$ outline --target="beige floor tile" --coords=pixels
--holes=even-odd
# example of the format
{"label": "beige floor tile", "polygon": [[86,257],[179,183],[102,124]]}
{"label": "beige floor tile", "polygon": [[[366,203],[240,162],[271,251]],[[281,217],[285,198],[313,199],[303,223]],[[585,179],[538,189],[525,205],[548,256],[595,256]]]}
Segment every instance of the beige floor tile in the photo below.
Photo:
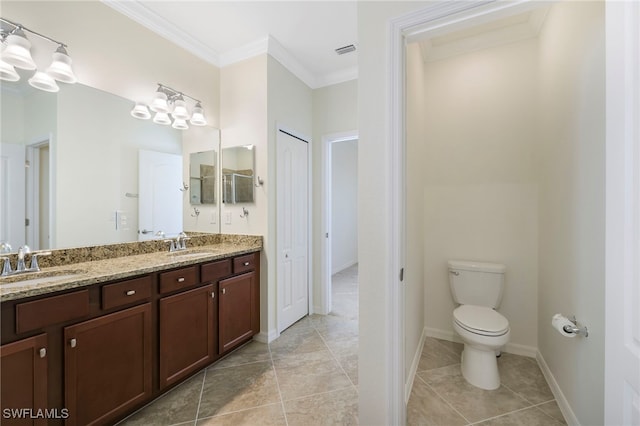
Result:
{"label": "beige floor tile", "polygon": [[327,347],[323,340],[315,329],[309,329],[291,333],[285,332],[277,339],[270,344],[271,354],[274,359],[285,356],[296,355],[325,350]]}
{"label": "beige floor tile", "polygon": [[438,342],[436,339],[427,337],[422,351],[418,366],[418,371],[429,370],[446,366],[460,363],[460,356],[454,353],[446,347]]}
{"label": "beige floor tile", "polygon": [[450,350],[452,352],[460,356],[465,346],[461,343],[446,340],[440,339],[435,339],[438,343]]}
{"label": "beige floor tile", "polygon": [[280,402],[275,373],[271,362],[259,362],[221,369],[209,368],[206,373],[198,417],[209,417],[225,413],[256,407],[273,403]]}
{"label": "beige floor tile", "polygon": [[561,411],[556,401],[555,400],[547,403],[541,404],[537,406],[537,408],[561,423],[566,425],[567,424]]}
{"label": "beige floor tile", "polygon": [[339,357],[353,355],[358,355],[358,345],[359,345],[357,337],[344,337],[346,338],[326,339],[325,342],[328,347],[336,357]]}
{"label": "beige floor tile", "polygon": [[284,402],[288,425],[293,426],[338,425],[343,426],[354,425],[358,425],[358,397],[357,393],[353,387],[340,390],[288,401]]}
{"label": "beige floor tile", "polygon": [[203,384],[204,372],[201,372],[167,393],[147,406],[122,421],[119,425],[128,426],[167,425],[171,425],[189,421],[195,421],[199,399]]}
{"label": "beige floor tile", "polygon": [[410,426],[440,426],[444,425],[451,426],[466,425],[468,422],[453,409],[441,398],[423,381],[416,376],[407,408],[407,424]]}
{"label": "beige floor tile", "polygon": [[351,355],[339,357],[338,356],[337,360],[340,365],[346,373],[349,378],[354,385],[358,385],[358,361],[359,357],[357,353],[356,355]]}
{"label": "beige floor tile", "polygon": [[459,366],[455,365],[427,371],[419,372],[419,376],[428,384],[458,412],[471,422],[475,422],[490,418],[524,408],[531,405],[504,386],[492,391],[480,389],[469,384],[462,376]]}
{"label": "beige floor tile", "polygon": [[561,423],[534,407],[508,414],[503,416],[488,420],[477,424],[484,426],[559,426],[563,424]]}
{"label": "beige floor tile", "polygon": [[286,426],[286,421],[281,403],[264,406],[245,410],[209,418],[199,419],[196,424],[198,426],[253,426],[257,425],[264,426]]}
{"label": "beige floor tile", "polygon": [[211,368],[217,369],[240,365],[249,363],[270,361],[271,357],[268,345],[267,344],[254,341],[250,341],[250,342],[241,347],[222,359],[215,363]]}
{"label": "beige floor tile", "polygon": [[319,393],[345,388],[351,386],[351,382],[343,370],[334,358],[314,360],[308,357],[303,359],[299,357],[290,357],[283,360],[274,360],[274,364],[282,397],[284,401]]}
{"label": "beige floor tile", "polygon": [[549,401],[555,399],[535,359],[506,353],[503,353],[498,360],[499,372],[500,370],[501,383],[528,401],[532,404],[537,404]]}

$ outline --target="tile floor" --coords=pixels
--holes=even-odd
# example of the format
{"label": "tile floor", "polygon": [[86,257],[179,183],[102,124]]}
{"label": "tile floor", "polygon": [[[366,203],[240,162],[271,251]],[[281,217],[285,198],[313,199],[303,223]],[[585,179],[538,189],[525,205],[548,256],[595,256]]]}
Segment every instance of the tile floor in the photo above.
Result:
{"label": "tile floor", "polygon": [[[358,425],[358,290],[357,265],[333,275],[333,310],[329,316],[313,315],[304,318],[285,331],[277,340],[268,345],[252,341],[212,366],[204,370],[120,423],[124,426],[141,425],[249,425],[253,426],[272,425]],[[554,399],[534,359],[504,353],[499,360],[502,385],[497,391],[485,391],[471,386],[461,377],[459,365],[462,344],[427,337],[423,350],[407,410],[407,423],[411,426],[426,425],[549,426],[566,424]]]}
{"label": "tile floor", "polygon": [[357,265],[333,276],[333,311],[328,316],[314,315],[303,318],[284,332],[280,337],[269,345],[252,341],[193,377],[121,422],[120,426],[147,425],[289,425],[356,425],[358,414],[357,372],[358,344],[357,306],[358,300]]}
{"label": "tile floor", "polygon": [[409,426],[426,425],[439,425],[534,426],[553,426],[566,424],[553,396],[534,358],[503,353],[498,360],[502,386],[496,390],[488,391],[477,388],[467,383],[460,373],[460,355],[463,348],[462,344],[431,338],[426,338],[407,409],[407,422]]}

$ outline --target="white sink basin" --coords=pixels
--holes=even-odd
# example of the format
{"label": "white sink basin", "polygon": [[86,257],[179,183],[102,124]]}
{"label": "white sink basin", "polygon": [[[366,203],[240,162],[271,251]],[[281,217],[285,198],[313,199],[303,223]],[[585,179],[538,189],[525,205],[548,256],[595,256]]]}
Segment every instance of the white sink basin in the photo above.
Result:
{"label": "white sink basin", "polygon": [[0,278],[0,288],[10,288],[28,285],[35,285],[43,283],[51,283],[76,277],[79,275],[86,273],[86,271],[74,270],[63,271],[49,272],[45,271],[38,273],[28,273]]}

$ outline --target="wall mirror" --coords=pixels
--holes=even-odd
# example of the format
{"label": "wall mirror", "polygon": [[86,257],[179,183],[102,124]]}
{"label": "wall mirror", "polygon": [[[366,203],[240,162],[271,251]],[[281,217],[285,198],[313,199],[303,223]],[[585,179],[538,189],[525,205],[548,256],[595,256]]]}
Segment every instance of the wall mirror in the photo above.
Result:
{"label": "wall mirror", "polygon": [[189,186],[190,196],[189,200],[191,205],[216,204],[216,150],[209,150],[209,151],[189,153],[189,175],[190,181]]}
{"label": "wall mirror", "polygon": [[222,149],[222,173],[223,203],[227,204],[248,203],[254,202],[254,183],[255,177],[254,156],[255,152],[254,145],[241,146],[231,147]]}
{"label": "wall mirror", "polygon": [[[202,137],[192,129],[180,131],[145,120],[138,120],[130,116],[132,101],[82,84],[64,85],[57,94],[32,89],[23,77],[19,82],[1,82],[0,177],[0,241],[8,241],[15,253],[20,245],[28,244],[32,249],[67,248],[137,241],[139,237],[139,211],[138,158],[141,149],[184,157],[183,139]],[[219,150],[219,130],[207,127],[206,141],[198,142],[196,151]],[[181,179],[177,188],[170,187],[165,190],[182,194],[178,202],[189,206],[188,192],[179,192],[183,185]],[[213,224],[212,213],[208,213],[209,221],[197,230],[205,232],[219,232],[218,224]],[[184,219],[184,229],[189,231],[188,222]],[[183,216],[190,217],[186,208]],[[186,169],[185,158],[181,169]]]}

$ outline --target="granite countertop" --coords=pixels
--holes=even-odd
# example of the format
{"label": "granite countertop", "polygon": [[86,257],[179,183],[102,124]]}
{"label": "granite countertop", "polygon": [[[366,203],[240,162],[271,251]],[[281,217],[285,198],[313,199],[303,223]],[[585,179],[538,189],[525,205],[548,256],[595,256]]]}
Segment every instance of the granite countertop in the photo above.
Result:
{"label": "granite countertop", "polygon": [[184,251],[170,253],[166,250],[134,255],[128,254],[118,257],[65,264],[47,267],[38,272],[0,277],[0,302],[13,300],[65,290],[84,287],[99,283],[123,279],[148,273],[166,270],[258,251],[262,250],[262,237],[241,239],[236,241],[223,241],[212,244],[189,247]]}

